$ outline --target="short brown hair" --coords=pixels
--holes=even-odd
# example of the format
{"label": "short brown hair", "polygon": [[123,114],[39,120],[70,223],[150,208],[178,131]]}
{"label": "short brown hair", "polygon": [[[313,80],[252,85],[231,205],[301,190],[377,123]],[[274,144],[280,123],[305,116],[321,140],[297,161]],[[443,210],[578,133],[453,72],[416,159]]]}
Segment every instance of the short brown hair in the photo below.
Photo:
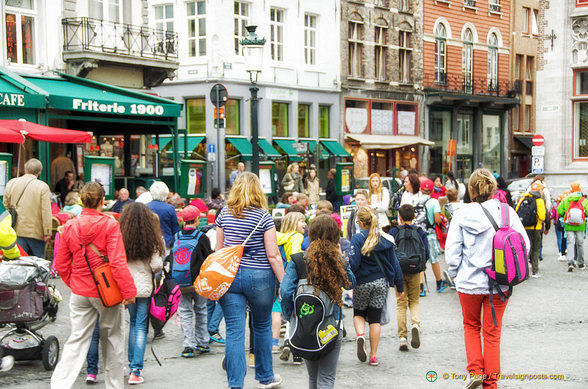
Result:
{"label": "short brown hair", "polygon": [[446,192],[447,200],[450,202],[456,202],[458,199],[458,190],[456,189],[448,189]]}
{"label": "short brown hair", "polygon": [[82,188],[80,193],[82,202],[84,208],[96,209],[105,196],[105,192],[103,187],[101,183],[95,182],[87,182]]}
{"label": "short brown hair", "polygon": [[330,201],[326,200],[321,200],[317,202],[317,210],[328,210],[332,213],[334,209],[332,204]]}
{"label": "short brown hair", "polygon": [[398,212],[400,217],[404,222],[411,221],[414,219],[415,215],[415,208],[410,204],[402,204],[404,205],[400,206]]}

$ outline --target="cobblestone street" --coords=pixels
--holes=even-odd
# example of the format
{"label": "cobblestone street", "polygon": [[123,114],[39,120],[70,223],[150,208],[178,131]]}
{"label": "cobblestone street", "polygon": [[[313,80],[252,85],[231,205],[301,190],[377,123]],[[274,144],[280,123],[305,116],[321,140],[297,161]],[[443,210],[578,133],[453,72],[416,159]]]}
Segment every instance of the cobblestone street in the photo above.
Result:
{"label": "cobblestone street", "polygon": [[[517,287],[505,313],[502,340],[502,374],[507,375],[563,375],[563,379],[552,380],[546,379],[524,380],[513,378],[499,381],[499,388],[588,388],[588,377],[584,370],[587,365],[588,302],[586,295],[588,288],[588,272],[567,273],[565,262],[558,262],[554,234],[544,238],[544,260],[539,264],[542,278],[529,280]],[[395,388],[461,388],[463,380],[455,375],[465,373],[466,363],[459,301],[456,292],[449,289],[439,295],[431,289],[431,293],[421,300],[422,322],[422,345],[420,349],[402,353],[398,349],[395,322],[383,328],[379,354],[380,366],[371,367],[358,361],[355,355],[355,345],[351,309],[345,309],[345,323],[348,333],[341,352],[336,384],[336,388]],[[166,327],[167,337],[156,342],[155,349],[164,366],[157,366],[148,346],[144,372],[145,382],[142,386],[146,388],[226,388],[226,376],[221,367],[223,346],[213,345],[211,354],[189,359],[181,359],[181,330],[174,317]],[[50,372],[44,371],[40,362],[19,362],[10,372],[0,375],[1,388],[49,388]],[[274,370],[284,378],[283,388],[306,388],[307,373],[305,367],[282,362],[274,355]],[[66,299],[60,306],[57,322],[40,331],[46,336],[57,335],[63,347],[69,331],[67,302],[70,291],[59,281],[58,287]],[[253,389],[256,385],[253,369],[248,368],[245,387]],[[85,371],[79,375],[75,388],[84,388]],[[425,378],[430,370],[437,374],[437,381],[430,383]],[[430,288],[435,287],[432,272],[427,269]],[[104,374],[100,370],[98,388],[103,387]]]}

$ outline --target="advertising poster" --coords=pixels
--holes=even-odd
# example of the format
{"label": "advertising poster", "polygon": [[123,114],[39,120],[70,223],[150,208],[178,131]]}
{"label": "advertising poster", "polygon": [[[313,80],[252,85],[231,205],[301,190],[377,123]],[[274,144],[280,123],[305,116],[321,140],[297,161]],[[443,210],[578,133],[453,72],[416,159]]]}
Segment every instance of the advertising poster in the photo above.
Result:
{"label": "advertising poster", "polygon": [[5,161],[0,161],[0,196],[3,196],[4,194],[8,176],[8,172],[7,171],[8,167],[8,163]]}
{"label": "advertising poster", "polygon": [[188,172],[188,181],[189,179],[187,190],[187,195],[193,195],[200,194],[202,188],[201,183],[202,185],[202,168],[199,166],[191,166]]}
{"label": "advertising poster", "polygon": [[105,192],[106,196],[112,195],[111,181],[112,173],[111,165],[107,164],[93,164],[91,168],[91,176],[90,181],[97,182],[103,185]]}
{"label": "advertising poster", "polygon": [[343,237],[349,239],[351,238],[346,236],[347,232],[347,227],[353,210],[357,207],[353,205],[349,205],[347,206],[341,206],[340,209],[340,216],[343,223],[342,229],[343,233]]}
{"label": "advertising poster", "polygon": [[259,177],[262,188],[264,194],[270,194],[273,192],[272,189],[272,179],[271,174],[272,170],[270,169],[260,169],[259,172]]}
{"label": "advertising poster", "polygon": [[347,193],[351,191],[351,187],[350,170],[348,169],[342,169],[341,172],[341,192],[343,193]]}

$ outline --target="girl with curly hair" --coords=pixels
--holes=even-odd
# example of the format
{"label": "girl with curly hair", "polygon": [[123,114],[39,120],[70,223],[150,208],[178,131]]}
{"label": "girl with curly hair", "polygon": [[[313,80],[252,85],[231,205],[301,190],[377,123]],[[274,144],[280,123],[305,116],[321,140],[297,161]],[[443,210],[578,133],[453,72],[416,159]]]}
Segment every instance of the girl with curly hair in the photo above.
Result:
{"label": "girl with curly hair", "polygon": [[154,274],[162,270],[163,266],[162,256],[166,253],[158,218],[145,204],[135,202],[126,205],[119,220],[127,258],[128,266],[137,288],[136,302],[127,306],[130,317],[130,324],[128,346],[128,357],[130,368],[129,384],[141,384],[144,380],[142,375],[145,348],[147,340],[147,331],[149,319],[150,298],[153,292],[153,280]]}
{"label": "girl with curly hair", "polygon": [[[304,257],[307,271],[307,279],[314,287],[316,294],[319,290],[326,293],[336,305],[333,314],[336,321],[341,317],[342,293],[342,288],[351,289],[355,283],[355,278],[348,264],[343,258],[339,244],[340,231],[336,222],[328,215],[319,215],[311,223],[308,230],[310,245]],[[317,360],[305,360],[309,377],[309,389],[319,389],[334,388],[337,364],[342,342],[342,331],[340,331],[335,348],[326,355]],[[290,261],[286,269],[286,273],[281,285],[282,311],[286,318],[291,319],[294,306],[293,298],[297,288],[299,279],[294,262]]]}

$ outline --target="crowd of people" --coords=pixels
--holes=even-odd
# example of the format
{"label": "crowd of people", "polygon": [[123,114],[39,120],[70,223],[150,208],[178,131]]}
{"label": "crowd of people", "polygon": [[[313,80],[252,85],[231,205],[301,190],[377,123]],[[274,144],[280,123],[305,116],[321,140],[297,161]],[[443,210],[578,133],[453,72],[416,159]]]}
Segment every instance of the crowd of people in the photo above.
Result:
{"label": "crowd of people", "polygon": [[[272,352],[286,362],[292,354],[294,364],[306,363],[310,388],[333,388],[344,330],[340,327],[344,304],[352,308],[357,359],[377,367],[381,325],[388,323],[391,306],[397,313],[398,349],[403,352],[421,347],[421,320],[419,299],[427,296],[426,267],[430,264],[437,294],[451,288],[457,291],[462,308],[468,372],[467,388],[484,387],[495,389],[500,368],[500,330],[508,299],[491,297],[509,291],[504,285],[490,286],[488,269],[492,269],[494,240],[498,224],[520,234],[534,279],[539,277],[542,239],[553,223],[556,233],[560,260],[568,262],[568,271],[584,269],[583,244],[588,203],[578,183],[552,201],[543,176],[537,176],[527,191],[514,203],[504,180],[486,169],[476,169],[465,186],[450,173],[444,185],[440,177],[427,178],[412,170],[401,170],[402,188],[391,194],[376,172],[369,176],[368,189],[358,189],[350,199],[338,198],[334,189],[336,171],[330,171],[325,200],[321,200],[321,187],[313,166],[303,178],[297,164],[291,164],[282,182],[283,194],[275,207],[284,209],[285,216],[273,218],[268,211],[268,200],[256,175],[239,168],[231,179],[232,186],[226,199],[217,187],[207,199],[183,200],[159,180],[148,188],[137,187],[134,201],[126,188],[119,188],[116,201],[106,202],[103,185],[89,181],[78,191],[61,192],[62,211],[71,214],[61,231],[53,266],[70,290],[70,334],[50,382],[53,388],[71,388],[86,361],[88,383],[97,382],[99,347],[101,343],[106,388],[122,388],[126,366],[128,384],[142,384],[148,329],[153,326],[155,340],[165,336],[163,325],[149,318],[150,300],[162,277],[171,277],[181,288],[178,315],[183,334],[180,356],[187,359],[210,351],[210,342],[225,346],[224,366],[229,388],[243,388],[248,365],[254,367],[258,388],[278,388],[283,380],[273,369]],[[51,191],[38,177],[43,167],[35,158],[25,164],[25,175],[11,180],[7,185],[3,204],[19,213],[15,228],[22,250],[43,258],[45,244],[51,236]],[[241,244],[247,240],[235,279],[219,301],[208,300],[197,293],[193,285],[207,256],[223,248]],[[307,327],[295,324],[313,314],[299,302],[304,284],[312,287],[325,310],[323,317],[332,317],[336,324],[323,331],[325,348],[301,352],[300,339],[313,334],[300,332]],[[103,306],[90,273],[107,259],[123,303],[110,307]],[[129,315],[128,339],[124,340],[124,306]],[[353,209],[344,217],[336,211],[342,203]],[[70,189],[69,171],[57,187]],[[444,252],[447,270],[442,272],[439,259]],[[244,349],[247,326],[249,330],[249,348]],[[123,343],[127,343],[127,362],[124,357]],[[224,319],[225,337],[219,332]]]}

